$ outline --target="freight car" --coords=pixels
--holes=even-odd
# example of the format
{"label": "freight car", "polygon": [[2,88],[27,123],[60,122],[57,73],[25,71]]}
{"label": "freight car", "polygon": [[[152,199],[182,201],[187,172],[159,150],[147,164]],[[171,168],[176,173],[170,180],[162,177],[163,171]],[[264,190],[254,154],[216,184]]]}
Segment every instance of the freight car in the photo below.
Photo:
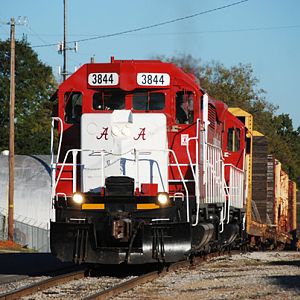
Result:
{"label": "freight car", "polygon": [[[250,176],[248,167],[252,159],[247,146],[253,141],[245,136],[250,134],[244,119],[233,115],[224,103],[212,98],[201,89],[192,75],[184,72],[173,64],[159,61],[116,60],[112,58],[110,63],[93,63],[84,65],[60,85],[53,99],[57,104],[55,116],[52,122],[52,198],[55,211],[55,218],[50,227],[50,244],[52,253],[64,261],[110,264],[130,263],[140,264],[160,261],[171,262],[184,259],[204,251],[212,251],[245,244],[247,240],[247,231],[251,226],[246,221],[246,217],[252,209],[249,205]],[[54,151],[55,128],[58,129],[57,151]]]}
{"label": "freight car", "polygon": [[230,112],[240,119],[245,125],[247,129],[247,138],[248,150],[246,155],[248,187],[247,192],[247,232],[251,247],[258,247],[282,248],[296,241],[296,230],[297,226],[296,221],[296,183],[290,180],[287,173],[282,169],[282,165],[273,155],[269,155],[267,137],[257,131],[253,130],[253,119],[252,115],[238,108],[229,108]]}

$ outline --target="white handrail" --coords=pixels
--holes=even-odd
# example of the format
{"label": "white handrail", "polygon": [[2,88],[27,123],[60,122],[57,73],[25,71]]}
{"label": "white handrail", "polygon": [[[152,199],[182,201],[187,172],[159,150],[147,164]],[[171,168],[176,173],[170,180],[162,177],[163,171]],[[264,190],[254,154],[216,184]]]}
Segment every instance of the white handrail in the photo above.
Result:
{"label": "white handrail", "polygon": [[56,121],[60,123],[60,135],[57,154],[56,160],[56,164],[58,164],[61,148],[62,143],[63,131],[63,122],[61,118],[57,117],[52,117],[51,126],[51,132],[50,151],[50,156],[51,176],[51,201],[53,198],[55,193],[55,189],[56,189],[54,186],[55,181],[56,167],[54,169],[54,122]]}
{"label": "white handrail", "polygon": [[221,230],[218,232],[222,233],[224,230],[224,207],[222,207],[220,214],[220,220],[219,225],[221,225]]}
{"label": "white handrail", "polygon": [[[116,155],[120,156],[124,155],[124,153],[118,154],[114,154],[110,152],[104,150],[82,149],[69,149],[66,153],[63,162],[58,164],[58,163],[55,165],[60,165],[61,167],[54,186],[54,192],[56,189],[59,181],[64,168],[67,164],[66,165],[66,161],[70,153],[74,154],[73,155],[73,164],[69,164],[73,166],[73,174],[72,178],[73,182],[72,187],[73,185],[73,192],[76,191],[76,182],[74,182],[76,179],[76,165],[77,167],[76,158],[78,152],[90,152],[93,154],[97,154],[101,155],[101,159],[102,165],[103,167],[104,165],[104,156],[107,155]],[[138,168],[139,168],[138,161],[138,153],[144,151],[153,151],[151,152],[158,151],[167,151],[165,150],[139,150],[133,149],[125,153],[132,152],[132,150],[134,154],[137,167],[136,175],[138,176],[139,173]],[[104,169],[102,166],[101,170],[101,186],[104,186],[104,179],[105,175],[104,173]]]}
{"label": "white handrail", "polygon": [[205,159],[207,168],[205,174],[206,178],[205,179],[205,203],[224,203],[226,200],[225,188],[226,188],[224,177],[224,165],[222,156],[222,152],[221,148],[211,144],[207,144],[207,157],[203,158]]}
{"label": "white handrail", "polygon": [[246,227],[246,214],[244,214],[242,222],[242,230],[245,231]]}
{"label": "white handrail", "polygon": [[134,150],[134,154],[136,166],[136,174],[135,187],[139,189],[140,191],[140,184],[139,180],[140,182],[139,175],[139,150],[138,152],[135,148]]}
{"label": "white handrail", "polygon": [[228,192],[229,196],[228,198],[233,207],[242,208],[243,208],[245,195],[244,193],[244,189],[245,171],[242,170],[235,166],[231,164],[224,164],[224,168],[229,168],[230,175],[229,180],[229,185],[228,189],[229,193]]}
{"label": "white handrail", "polygon": [[[103,150],[81,149],[69,149],[66,153],[62,163],[55,163],[55,170],[57,165],[61,166],[57,177],[54,184],[52,194],[52,199],[54,198],[56,189],[64,168],[66,164],[67,159],[71,152],[73,155],[73,163],[71,164],[73,167],[73,174],[72,178],[73,182],[72,187],[73,185],[73,192],[76,191],[76,177],[77,179],[76,172],[76,165],[77,167],[76,158],[79,152],[88,152],[97,153],[101,155],[102,166],[104,165],[104,155],[116,155],[108,151]],[[180,167],[178,161],[177,157],[174,151],[170,149],[163,150],[151,149],[147,149],[139,150],[133,149],[130,151],[134,151],[135,158],[137,165],[137,176],[139,172],[138,156],[140,152],[145,152],[166,151],[172,154],[174,158],[176,166],[177,166],[180,176],[186,195],[186,203],[187,201],[186,208],[187,222],[190,222],[189,209],[189,194],[188,189],[186,184]],[[101,178],[102,187],[104,184],[104,179],[105,175],[104,172],[104,168],[102,167]],[[119,157],[124,154],[118,154]]]}
{"label": "white handrail", "polygon": [[[187,139],[186,147],[186,151],[188,156],[190,166],[194,180],[195,184],[196,207],[196,218],[195,223],[192,224],[192,226],[196,226],[197,225],[199,221],[200,201],[200,197],[199,176],[199,136],[200,128],[199,123],[200,125],[200,119],[197,119],[196,126],[196,136]],[[191,158],[189,147],[189,143],[191,140],[195,140],[196,144],[196,149],[195,153],[196,159],[195,168],[196,170],[193,169],[193,165],[194,165]]]}
{"label": "white handrail", "polygon": [[73,192],[74,194],[77,190],[77,159],[78,151],[74,150],[76,151],[72,151],[73,166],[72,179],[73,180],[72,185]]}
{"label": "white handrail", "polygon": [[[61,165],[61,167],[54,186],[54,190],[55,192],[59,181],[61,177],[61,175],[66,164],[66,161],[70,153],[77,152],[76,156],[78,153],[79,152],[93,152],[91,153],[99,152],[100,155],[103,156],[106,154],[111,154],[108,152],[103,150],[101,151],[97,150],[85,149],[69,149],[66,153],[63,161],[60,165]],[[72,165],[74,170],[74,159]],[[73,173],[72,180],[74,180],[74,175]],[[74,184],[73,187],[74,189]]]}
{"label": "white handrail", "polygon": [[66,204],[67,202],[67,197],[65,193],[59,192],[61,193],[56,193],[55,195],[56,201],[57,203],[58,199],[59,196],[63,196]]}
{"label": "white handrail", "polygon": [[204,157],[203,164],[203,184],[206,184],[207,176],[206,171],[207,173],[207,155],[208,137],[208,127],[210,123],[208,119],[208,95],[205,93],[203,96],[203,121],[204,125],[203,144],[203,159]]}
{"label": "white handrail", "polygon": [[175,192],[177,193],[174,193],[173,197],[174,199],[179,198],[183,201],[184,201],[184,194],[180,192]]}
{"label": "white handrail", "polygon": [[176,165],[178,166],[178,170],[186,193],[187,212],[187,220],[188,224],[190,222],[189,209],[189,195],[187,187],[185,182],[184,179],[181,169],[179,165],[177,157],[174,151],[175,150],[168,149],[169,152],[172,153],[175,160]]}
{"label": "white handrail", "polygon": [[60,123],[60,137],[58,147],[57,155],[56,159],[56,163],[58,163],[61,149],[63,133],[63,122],[61,118],[57,117],[52,117],[51,128],[51,165],[53,164],[54,158],[54,122],[56,121]]}

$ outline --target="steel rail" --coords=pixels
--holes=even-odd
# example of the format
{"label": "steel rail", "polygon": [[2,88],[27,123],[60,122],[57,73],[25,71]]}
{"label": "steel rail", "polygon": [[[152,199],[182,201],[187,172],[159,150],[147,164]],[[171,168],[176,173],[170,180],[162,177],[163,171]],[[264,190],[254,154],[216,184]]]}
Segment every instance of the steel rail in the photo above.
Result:
{"label": "steel rail", "polygon": [[[223,252],[216,252],[205,255],[200,257],[196,257],[191,260],[182,261],[165,266],[161,270],[157,271],[153,271],[148,273],[116,285],[103,291],[95,293],[83,299],[85,300],[98,299],[105,299],[112,298],[145,283],[150,282],[160,277],[165,276],[168,272],[177,270],[180,268],[193,268],[201,264],[214,257],[220,256],[231,255],[241,251],[233,251],[229,253],[225,251]],[[0,300],[18,299],[22,297],[27,296],[70,281],[85,278],[87,273],[86,270],[80,270],[65,274],[59,275],[52,278],[41,281],[10,292],[5,293],[0,295]]]}
{"label": "steel rail", "polygon": [[154,271],[129,280],[120,284],[118,284],[112,287],[84,298],[82,300],[100,300],[107,299],[115,297],[140,285],[145,283],[150,282],[160,277],[165,276],[168,272],[177,270],[180,268],[186,268],[188,267],[192,269],[199,265],[208,261],[208,260],[219,256],[233,255],[241,252],[239,251],[223,251],[219,252],[215,252],[207,254],[203,256],[194,258],[192,261],[189,260],[177,262],[165,267],[160,271]]}
{"label": "steel rail", "polygon": [[10,292],[5,293],[0,295],[0,300],[4,300],[19,299],[19,298],[33,294],[57,285],[65,283],[73,280],[77,280],[85,277],[85,270],[79,270],[81,271],[77,271],[69,273],[56,276],[24,287]]}
{"label": "steel rail", "polygon": [[85,298],[83,299],[85,300],[98,299],[106,299],[114,297],[133,288],[137,286],[154,280],[160,276],[158,272],[157,271],[153,271],[153,272],[145,274],[122,283],[114,286],[103,291],[94,294]]}

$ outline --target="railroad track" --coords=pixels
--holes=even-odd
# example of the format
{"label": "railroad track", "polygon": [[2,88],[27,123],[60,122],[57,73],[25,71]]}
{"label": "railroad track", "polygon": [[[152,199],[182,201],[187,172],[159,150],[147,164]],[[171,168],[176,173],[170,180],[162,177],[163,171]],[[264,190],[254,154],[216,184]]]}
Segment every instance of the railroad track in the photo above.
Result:
{"label": "railroad track", "polygon": [[[183,261],[175,263],[163,268],[162,270],[148,273],[129,280],[123,283],[114,286],[110,288],[85,298],[82,300],[99,300],[112,298],[117,296],[133,288],[145,283],[150,282],[158,278],[167,274],[168,272],[175,271],[181,268],[185,268],[190,267],[192,268],[210,259],[218,256],[225,255],[225,253],[212,253],[202,257],[198,257],[190,261]],[[234,251],[227,254],[230,255],[240,253],[240,251]]]}
{"label": "railroad track", "polygon": [[[97,281],[86,285],[86,287],[81,287],[85,284],[79,284],[80,288],[75,286],[73,294],[69,294],[66,298],[82,299],[86,300],[97,299],[106,299],[115,297],[120,294],[145,283],[150,282],[160,277],[165,275],[169,272],[174,271],[180,268],[187,268],[194,267],[211,258],[222,255],[226,255],[227,254],[216,253],[212,253],[205,256],[196,258],[192,261],[182,261],[164,267],[158,270],[149,272],[136,277],[123,280],[119,278],[114,278],[114,280],[109,280],[106,285],[100,286],[101,282],[105,280],[105,276],[100,276]],[[0,295],[0,300],[17,299],[30,295],[34,296],[33,294],[44,291],[50,288],[57,287],[69,282],[82,279],[89,277],[87,270],[80,270],[60,275],[44,280],[38,282],[22,288]],[[89,291],[89,296],[84,297],[90,286],[99,286],[94,292]],[[59,291],[54,292],[49,292],[49,294],[57,294],[58,298],[63,298]],[[76,289],[81,289],[83,293],[81,294],[76,294]],[[47,293],[42,296],[46,297]]]}
{"label": "railroad track", "polygon": [[54,286],[68,282],[68,281],[80,279],[85,277],[85,270],[79,270],[81,271],[76,271],[69,273],[60,275],[29,285],[11,292],[10,292],[0,295],[0,300],[5,300],[18,299],[22,297],[30,295],[49,288]]}

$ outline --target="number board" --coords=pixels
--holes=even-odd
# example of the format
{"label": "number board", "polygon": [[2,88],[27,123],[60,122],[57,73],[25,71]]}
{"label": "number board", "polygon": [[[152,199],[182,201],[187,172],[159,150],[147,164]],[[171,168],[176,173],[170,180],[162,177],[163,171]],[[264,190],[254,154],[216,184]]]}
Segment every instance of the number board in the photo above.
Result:
{"label": "number board", "polygon": [[170,75],[166,73],[138,73],[137,76],[137,84],[141,86],[169,86],[170,84]]}
{"label": "number board", "polygon": [[111,86],[118,85],[119,81],[119,75],[116,73],[90,73],[88,76],[88,84],[92,86]]}

